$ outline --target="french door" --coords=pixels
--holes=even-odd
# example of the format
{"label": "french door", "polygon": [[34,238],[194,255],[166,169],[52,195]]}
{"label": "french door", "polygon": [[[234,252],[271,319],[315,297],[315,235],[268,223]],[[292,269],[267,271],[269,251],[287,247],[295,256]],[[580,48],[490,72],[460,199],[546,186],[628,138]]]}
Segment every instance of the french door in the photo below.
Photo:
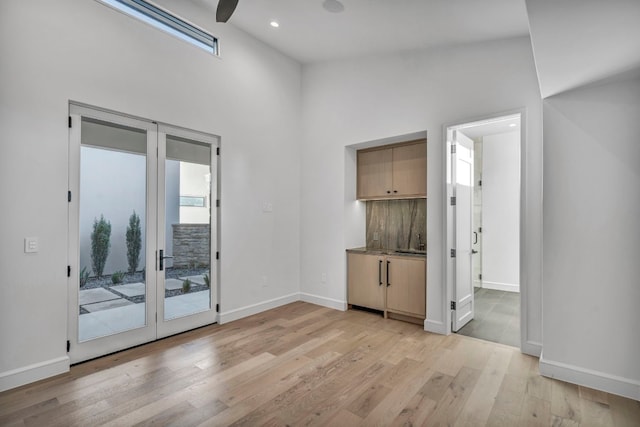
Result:
{"label": "french door", "polygon": [[218,221],[216,203],[218,192],[218,140],[215,136],[82,106],[70,104],[69,160],[69,255],[68,280],[69,315],[69,354],[72,364],[214,322],[216,322]]}

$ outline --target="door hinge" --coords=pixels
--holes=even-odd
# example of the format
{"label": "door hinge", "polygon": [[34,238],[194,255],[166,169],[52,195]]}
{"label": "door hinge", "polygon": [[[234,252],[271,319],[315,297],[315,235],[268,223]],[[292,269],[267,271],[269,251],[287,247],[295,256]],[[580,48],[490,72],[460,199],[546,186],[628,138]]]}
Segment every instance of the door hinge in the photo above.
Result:
{"label": "door hinge", "polygon": [[457,145],[453,144],[451,146],[451,154],[455,154],[456,152],[456,146]]}
{"label": "door hinge", "polygon": [[216,207],[220,207],[220,201],[218,198],[216,201]]}
{"label": "door hinge", "polygon": [[217,303],[215,308],[217,313],[219,312],[219,303],[218,305]]}
{"label": "door hinge", "polygon": [[220,147],[216,147],[216,155],[220,155]]}
{"label": "door hinge", "polygon": [[479,231],[477,232],[482,233],[482,227],[479,227],[478,231],[479,229]]}
{"label": "door hinge", "polygon": [[457,205],[456,204],[456,198],[457,197],[454,196],[450,197],[450,204],[453,206]]}
{"label": "door hinge", "polygon": [[482,274],[479,274],[479,280],[482,280]]}
{"label": "door hinge", "polygon": [[70,350],[70,340],[67,340],[66,343],[66,348],[67,354]]}
{"label": "door hinge", "polygon": [[71,277],[71,267],[69,264],[67,267],[67,277]]}
{"label": "door hinge", "polygon": [[481,187],[482,187],[482,180],[479,180],[478,182],[478,186]]}
{"label": "door hinge", "polygon": [[72,128],[72,118],[70,115],[68,118],[68,127],[71,128]]}
{"label": "door hinge", "polygon": [[155,321],[157,324],[157,311],[155,314]]}
{"label": "door hinge", "polygon": [[70,202],[72,201],[72,195],[71,191],[68,191],[68,195],[67,199],[69,203]]}
{"label": "door hinge", "polygon": [[455,301],[451,301],[450,304],[450,309],[452,310],[456,310],[456,303]]}
{"label": "door hinge", "polygon": [[456,249],[451,249],[450,252],[450,257],[456,257]]}
{"label": "door hinge", "polygon": [[216,260],[219,260],[220,254],[219,252],[216,252]]}

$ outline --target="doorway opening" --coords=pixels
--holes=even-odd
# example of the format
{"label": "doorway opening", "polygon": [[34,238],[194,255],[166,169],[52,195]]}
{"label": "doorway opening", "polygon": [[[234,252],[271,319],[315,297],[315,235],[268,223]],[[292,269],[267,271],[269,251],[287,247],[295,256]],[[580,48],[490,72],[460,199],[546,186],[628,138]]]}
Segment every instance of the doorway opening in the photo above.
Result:
{"label": "doorway opening", "polygon": [[448,222],[447,233],[450,250],[450,262],[451,330],[460,334],[521,348],[520,238],[521,176],[522,113],[516,113],[447,127]]}
{"label": "doorway opening", "polygon": [[71,103],[69,119],[69,182],[68,351],[72,364],[215,322],[219,273],[217,264],[219,219],[218,208],[218,137],[203,133]]}

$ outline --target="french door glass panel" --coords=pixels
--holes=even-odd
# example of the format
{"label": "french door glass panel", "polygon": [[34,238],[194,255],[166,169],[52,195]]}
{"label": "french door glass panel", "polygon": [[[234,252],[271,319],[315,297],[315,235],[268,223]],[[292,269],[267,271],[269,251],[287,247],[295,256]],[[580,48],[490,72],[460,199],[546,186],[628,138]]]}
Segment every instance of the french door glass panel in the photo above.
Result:
{"label": "french door glass panel", "polygon": [[146,237],[146,202],[147,170],[146,165],[147,135],[145,130],[127,127],[83,117],[81,123],[79,239],[80,247],[78,317],[78,341],[81,342],[141,327],[146,324],[147,296],[145,271]]}
{"label": "french door glass panel", "polygon": [[211,309],[211,181],[211,145],[209,144],[170,135],[166,135],[165,182],[165,236],[164,253],[169,254],[164,261],[164,321],[193,314]]}

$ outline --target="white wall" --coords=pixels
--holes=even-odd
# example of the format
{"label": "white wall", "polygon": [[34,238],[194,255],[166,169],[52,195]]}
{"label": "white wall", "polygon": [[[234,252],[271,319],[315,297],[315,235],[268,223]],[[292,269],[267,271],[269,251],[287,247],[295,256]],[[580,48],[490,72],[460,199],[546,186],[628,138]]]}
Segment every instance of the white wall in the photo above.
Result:
{"label": "white wall", "polygon": [[544,352],[540,371],[551,376],[628,396],[640,401],[640,309],[640,270],[639,253],[640,231],[640,104],[640,76],[635,78],[586,87],[547,98],[544,102],[544,199],[544,279],[543,322]]}
{"label": "white wall", "polygon": [[[302,155],[302,187],[301,284],[302,292],[343,302],[346,294],[346,246],[355,240],[350,230],[362,228],[357,222],[361,216],[350,211],[358,209],[358,204],[346,202],[345,171],[349,169],[353,157],[345,154],[345,147],[353,144],[426,130],[428,135],[427,282],[427,322],[433,330],[446,330],[445,296],[442,291],[444,280],[444,205],[444,142],[442,131],[444,125],[462,123],[487,115],[523,107],[527,109],[527,166],[524,178],[527,183],[526,253],[523,260],[529,294],[529,306],[525,308],[529,329],[525,335],[534,352],[541,340],[541,193],[542,173],[541,104],[529,38],[508,40],[309,65],[303,68],[304,133]],[[328,282],[322,283],[322,273],[327,273]]]}
{"label": "white wall", "polygon": [[[220,59],[94,1],[31,1],[9,0],[0,2],[0,125],[3,132],[0,160],[0,195],[4,201],[0,224],[0,343],[0,389],[65,370],[67,330],[67,239],[68,103],[72,100],[222,136],[221,187],[221,313],[299,292],[300,149],[301,65],[228,25],[214,25],[211,13],[192,13],[202,26],[211,28],[221,41],[223,55]],[[23,237],[36,235],[40,240],[40,253],[23,254]],[[261,211],[262,201],[273,202],[273,212],[266,214]],[[262,285],[261,276],[268,277],[267,287]],[[190,2],[186,7],[198,7]]]}
{"label": "white wall", "polygon": [[518,292],[520,268],[519,257],[520,240],[519,236],[520,184],[520,131],[511,132],[486,136],[482,137],[483,161],[482,188],[482,236],[483,240],[482,275],[482,284],[484,288],[495,289]]}

